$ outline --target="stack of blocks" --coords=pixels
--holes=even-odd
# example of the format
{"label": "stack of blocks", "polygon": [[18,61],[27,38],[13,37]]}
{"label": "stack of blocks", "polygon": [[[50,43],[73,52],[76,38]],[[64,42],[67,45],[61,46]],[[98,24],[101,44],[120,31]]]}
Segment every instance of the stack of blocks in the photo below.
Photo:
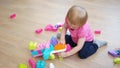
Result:
{"label": "stack of blocks", "polygon": [[58,43],[57,39],[54,37],[53,36],[50,40],[44,43],[37,45],[37,43],[35,42],[30,42],[29,44],[29,48],[31,51],[31,53],[33,57],[43,56],[44,61],[45,60],[50,59],[54,59],[55,57],[53,53],[66,52],[71,50],[71,48],[69,44],[65,45],[67,44],[64,44]]}

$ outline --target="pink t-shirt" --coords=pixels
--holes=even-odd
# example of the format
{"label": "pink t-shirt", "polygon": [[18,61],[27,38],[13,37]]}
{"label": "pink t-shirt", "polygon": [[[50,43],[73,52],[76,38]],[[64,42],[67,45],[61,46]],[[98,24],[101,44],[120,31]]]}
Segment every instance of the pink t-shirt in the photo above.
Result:
{"label": "pink t-shirt", "polygon": [[89,23],[85,23],[83,26],[76,29],[71,29],[67,21],[66,22],[65,24],[64,24],[67,28],[69,31],[73,41],[76,43],[77,43],[79,38],[85,38],[85,41],[92,41],[94,38],[93,33],[92,33],[89,25],[87,24]]}

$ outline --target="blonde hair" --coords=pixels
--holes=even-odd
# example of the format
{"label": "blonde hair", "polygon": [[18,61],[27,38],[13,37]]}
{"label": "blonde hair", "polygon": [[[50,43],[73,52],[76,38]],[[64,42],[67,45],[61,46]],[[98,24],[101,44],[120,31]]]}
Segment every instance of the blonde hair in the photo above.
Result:
{"label": "blonde hair", "polygon": [[86,22],[88,18],[88,16],[87,12],[84,8],[77,5],[72,6],[70,9],[69,9],[66,17],[68,21],[72,24],[79,25],[79,26],[83,26]]}

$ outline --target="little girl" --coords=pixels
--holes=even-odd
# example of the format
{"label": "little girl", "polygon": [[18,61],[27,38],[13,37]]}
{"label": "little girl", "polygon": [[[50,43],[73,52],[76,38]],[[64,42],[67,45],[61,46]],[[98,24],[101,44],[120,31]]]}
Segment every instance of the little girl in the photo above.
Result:
{"label": "little girl", "polygon": [[[103,41],[94,40],[94,37],[91,31],[90,26],[89,26],[87,21],[88,17],[87,11],[83,8],[79,6],[75,6],[77,5],[73,6],[69,9],[69,10],[66,16],[64,26],[63,24],[63,29],[61,33],[60,39],[60,43],[66,44],[70,44],[71,46],[72,47],[73,47],[71,51],[67,52],[63,52],[58,54],[60,58],[61,57],[64,57],[62,58],[70,56],[76,53],[78,53],[78,56],[82,59],[86,58],[90,56],[96,52],[98,48],[102,46],[107,45],[107,42]],[[66,34],[67,30],[68,29],[70,33],[70,35],[68,35]]]}

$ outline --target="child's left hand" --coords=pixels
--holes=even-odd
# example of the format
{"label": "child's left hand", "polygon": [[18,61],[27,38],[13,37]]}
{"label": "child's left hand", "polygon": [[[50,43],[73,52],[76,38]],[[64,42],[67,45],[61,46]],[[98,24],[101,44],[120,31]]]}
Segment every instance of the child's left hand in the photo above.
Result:
{"label": "child's left hand", "polygon": [[67,52],[60,52],[62,53],[58,53],[58,56],[63,58],[66,57],[67,57]]}

